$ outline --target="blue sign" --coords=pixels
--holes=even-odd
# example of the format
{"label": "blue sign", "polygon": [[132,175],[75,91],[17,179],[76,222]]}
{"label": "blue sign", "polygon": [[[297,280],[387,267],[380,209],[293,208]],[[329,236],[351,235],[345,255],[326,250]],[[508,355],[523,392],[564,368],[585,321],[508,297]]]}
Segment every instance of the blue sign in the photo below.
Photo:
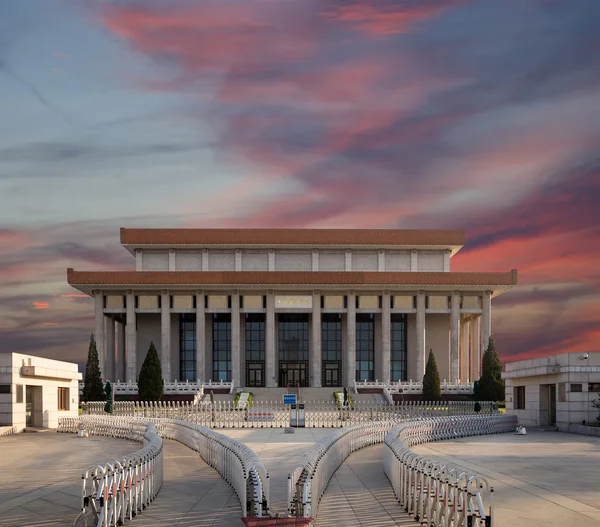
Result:
{"label": "blue sign", "polygon": [[295,394],[284,394],[283,397],[283,404],[288,405],[288,404],[293,405],[297,404],[297,395]]}

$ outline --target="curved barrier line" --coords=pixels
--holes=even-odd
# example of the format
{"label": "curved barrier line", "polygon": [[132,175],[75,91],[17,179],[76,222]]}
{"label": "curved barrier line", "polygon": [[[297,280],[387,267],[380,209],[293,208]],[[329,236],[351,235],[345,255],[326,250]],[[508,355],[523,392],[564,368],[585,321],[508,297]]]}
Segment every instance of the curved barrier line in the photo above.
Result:
{"label": "curved barrier line", "polygon": [[[185,421],[161,418],[80,416],[76,418],[60,418],[58,432],[76,432],[84,426],[92,435],[103,435],[144,442],[144,431],[150,427],[160,442],[161,452],[160,481],[162,485],[162,437],[175,440],[198,452],[204,461],[218,472],[232,487],[236,493],[240,502],[243,516],[260,517],[269,511],[269,475],[264,465],[253,450],[244,444],[207,428]],[[100,466],[85,473],[82,493],[83,513],[91,495],[100,503],[104,503],[105,494],[112,496],[116,491],[127,495],[127,508],[117,504],[118,509],[117,513],[105,514],[100,525],[113,525],[110,521],[124,520],[124,515],[130,519],[142,509],[135,505],[146,497],[143,466],[140,470],[126,469],[122,473],[112,465],[129,467],[129,461],[125,458],[104,466]],[[143,449],[128,457],[134,457],[146,452]],[[104,474],[119,474],[112,479]],[[92,482],[92,489],[88,483],[89,478]],[[104,514],[102,505],[99,514]]]}
{"label": "curved barrier line", "polygon": [[[491,511],[486,515],[483,505],[482,491],[488,488],[491,500],[493,491],[485,478],[457,471],[428,460],[411,451],[409,447],[420,443],[467,436],[513,431],[517,423],[516,416],[482,415],[463,416],[406,419],[402,421],[382,421],[353,425],[337,431],[322,439],[306,451],[299,463],[288,476],[288,515],[309,518],[317,511],[318,505],[334,473],[351,453],[364,447],[383,442],[387,445],[384,458],[386,474],[393,486],[397,497],[405,494],[405,500],[401,502],[407,511],[413,513],[417,519],[434,517],[438,519],[448,517],[448,513],[439,511],[442,503],[446,510],[452,510],[457,523],[460,517],[491,518]],[[389,451],[399,455],[398,461],[409,464],[413,468],[400,476],[399,468],[392,466]],[[450,489],[443,487],[441,481],[454,480],[457,486]],[[451,525],[431,522],[427,525]],[[483,525],[474,522],[474,526]]]}
{"label": "curved barrier line", "polygon": [[86,416],[74,418],[59,418],[58,432],[75,432],[85,429],[89,434],[125,439],[144,443],[143,447],[134,453],[114,461],[92,467],[82,473],[82,504],[80,517],[85,523],[85,517],[88,513],[93,514],[98,527],[116,526],[130,520],[152,503],[161,488],[163,480],[163,443],[153,423],[128,419],[118,419],[107,417]]}
{"label": "curved barrier line", "polygon": [[[474,473],[462,472],[456,467],[451,467],[419,455],[412,451],[410,447],[418,444],[462,437],[503,433],[514,431],[518,423],[517,416],[502,416],[498,415],[436,418],[413,420],[400,423],[387,433],[384,440],[384,470],[392,486],[397,499],[407,513],[413,516],[415,520],[429,526],[451,526],[493,527],[493,514],[494,498],[493,489],[487,479]],[[489,504],[486,509],[485,502]]]}

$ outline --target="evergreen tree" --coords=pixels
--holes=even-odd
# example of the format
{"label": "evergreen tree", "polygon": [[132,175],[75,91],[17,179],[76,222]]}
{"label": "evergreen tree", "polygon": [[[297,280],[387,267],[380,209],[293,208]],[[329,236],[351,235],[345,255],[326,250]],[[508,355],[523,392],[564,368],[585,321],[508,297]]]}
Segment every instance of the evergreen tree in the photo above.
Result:
{"label": "evergreen tree", "polygon": [[138,396],[140,401],[157,401],[162,400],[164,391],[164,381],[162,377],[162,372],[160,360],[157,351],[153,342],[151,342],[147,354],[140,371],[138,383]]}
{"label": "evergreen tree", "polygon": [[98,354],[94,334],[92,333],[90,338],[84,383],[83,394],[83,399],[85,402],[92,401],[105,401],[105,396],[104,389],[100,370]]}
{"label": "evergreen tree", "polygon": [[423,400],[428,401],[439,401],[442,399],[441,394],[440,378],[435,358],[431,348],[430,351],[423,380]]}
{"label": "evergreen tree", "polygon": [[502,369],[502,365],[495,344],[494,338],[491,334],[487,348],[482,359],[482,373],[479,382],[479,400],[488,401],[503,401],[505,398],[505,389],[504,382],[501,377]]}

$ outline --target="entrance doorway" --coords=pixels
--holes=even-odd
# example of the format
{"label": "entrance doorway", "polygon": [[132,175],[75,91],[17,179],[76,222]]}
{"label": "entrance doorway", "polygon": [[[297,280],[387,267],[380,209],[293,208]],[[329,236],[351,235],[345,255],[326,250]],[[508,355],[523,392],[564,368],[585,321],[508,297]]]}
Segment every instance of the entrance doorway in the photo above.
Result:
{"label": "entrance doorway", "polygon": [[556,386],[557,385],[553,384],[549,386],[549,412],[548,417],[550,425],[556,425]]}
{"label": "entrance doorway", "polygon": [[280,361],[279,378],[279,386],[284,387],[290,386],[291,387],[296,387],[300,384],[300,387],[308,387],[308,361],[296,362],[284,361]]}
{"label": "entrance doorway", "polygon": [[246,361],[246,383],[245,383],[247,387],[265,387],[265,361]]}
{"label": "entrance doorway", "polygon": [[279,386],[283,387],[300,385],[302,387],[309,387],[309,343],[308,314],[296,314],[279,314],[278,323],[279,365]]}
{"label": "entrance doorway", "polygon": [[26,426],[31,427],[43,427],[42,396],[42,386],[26,386],[25,393],[25,414]]}
{"label": "entrance doorway", "polygon": [[342,361],[323,361],[323,369],[322,373],[323,385],[325,387],[342,387]]}
{"label": "entrance doorway", "polygon": [[540,426],[554,426],[556,423],[556,384],[547,384],[545,385],[540,385],[539,406],[540,411],[539,414],[539,420]]}

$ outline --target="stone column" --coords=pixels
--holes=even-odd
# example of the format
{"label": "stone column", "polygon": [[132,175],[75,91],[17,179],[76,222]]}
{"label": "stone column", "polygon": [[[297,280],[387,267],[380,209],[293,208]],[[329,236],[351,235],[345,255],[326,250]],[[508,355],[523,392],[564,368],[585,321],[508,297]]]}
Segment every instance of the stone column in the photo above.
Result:
{"label": "stone column", "polygon": [[165,382],[172,382],[171,373],[171,353],[171,325],[170,302],[170,296],[168,290],[163,290],[161,294],[161,353],[160,353],[163,378]]}
{"label": "stone column", "polygon": [[126,381],[126,371],[125,350],[126,346],[125,337],[125,324],[124,320],[120,320],[117,324],[117,354],[116,379],[117,381],[124,382]]}
{"label": "stone column", "polygon": [[104,315],[103,308],[104,310],[104,296],[102,291],[98,290],[94,292],[95,316],[95,334],[94,334],[98,356],[100,370],[103,381],[105,377],[105,338]]}
{"label": "stone column", "polygon": [[206,326],[205,303],[203,291],[197,291],[196,294],[196,379],[201,382],[207,382],[205,367],[206,360],[205,356],[206,352],[206,343],[205,330]]}
{"label": "stone column", "polygon": [[125,361],[126,365],[126,382],[137,382],[137,333],[136,324],[135,301],[135,296],[132,290],[128,290],[126,300],[126,357]]}
{"label": "stone column", "polygon": [[316,290],[313,294],[312,305],[312,319],[311,323],[312,335],[311,357],[312,385],[314,387],[322,387],[322,334],[321,311],[321,294]]}
{"label": "stone column", "polygon": [[416,341],[417,345],[416,356],[416,382],[422,382],[424,377],[426,360],[425,317],[425,291],[419,291],[417,298],[416,329]]}
{"label": "stone column", "polygon": [[142,271],[143,269],[143,253],[141,249],[137,249],[135,250],[136,264],[136,271]]}
{"label": "stone column", "polygon": [[471,324],[471,319],[464,318],[461,323],[460,327],[461,337],[460,362],[460,378],[461,382],[473,381],[470,375],[469,360],[469,348]]}
{"label": "stone column", "polygon": [[114,383],[116,379],[115,364],[115,321],[113,317],[108,317],[106,323],[106,354],[105,365],[106,363],[105,373],[106,379]]}
{"label": "stone column", "polygon": [[382,328],[381,335],[382,341],[381,345],[382,353],[382,382],[390,382],[391,353],[390,351],[391,345],[390,333],[391,321],[391,299],[389,291],[385,291],[382,297]]}
{"label": "stone column", "polygon": [[266,387],[274,387],[278,379],[275,378],[275,300],[273,291],[268,291],[266,302],[265,338],[265,367]]}
{"label": "stone column", "polygon": [[457,291],[453,291],[451,298],[450,332],[450,382],[458,382],[460,375],[460,355],[459,351],[460,313],[460,293]]}
{"label": "stone column", "polygon": [[241,386],[240,350],[240,297],[238,291],[233,291],[231,298],[231,347],[232,369],[232,380],[236,388]]}
{"label": "stone column", "polygon": [[356,378],[356,295],[354,291],[351,291],[347,296],[347,322],[346,326],[347,332],[346,347],[347,345],[346,356],[346,386],[351,389],[354,385],[354,382]]}
{"label": "stone column", "polygon": [[175,271],[176,269],[176,254],[175,249],[170,249],[169,254],[169,271]]}
{"label": "stone column", "polygon": [[481,352],[481,317],[478,316],[472,320],[471,324],[471,359],[472,379],[477,380],[481,377],[481,361],[482,357]]}
{"label": "stone column", "polygon": [[491,332],[491,291],[484,291],[482,299],[482,313],[480,323],[480,337],[481,341],[480,354],[480,360],[488,345]]}

